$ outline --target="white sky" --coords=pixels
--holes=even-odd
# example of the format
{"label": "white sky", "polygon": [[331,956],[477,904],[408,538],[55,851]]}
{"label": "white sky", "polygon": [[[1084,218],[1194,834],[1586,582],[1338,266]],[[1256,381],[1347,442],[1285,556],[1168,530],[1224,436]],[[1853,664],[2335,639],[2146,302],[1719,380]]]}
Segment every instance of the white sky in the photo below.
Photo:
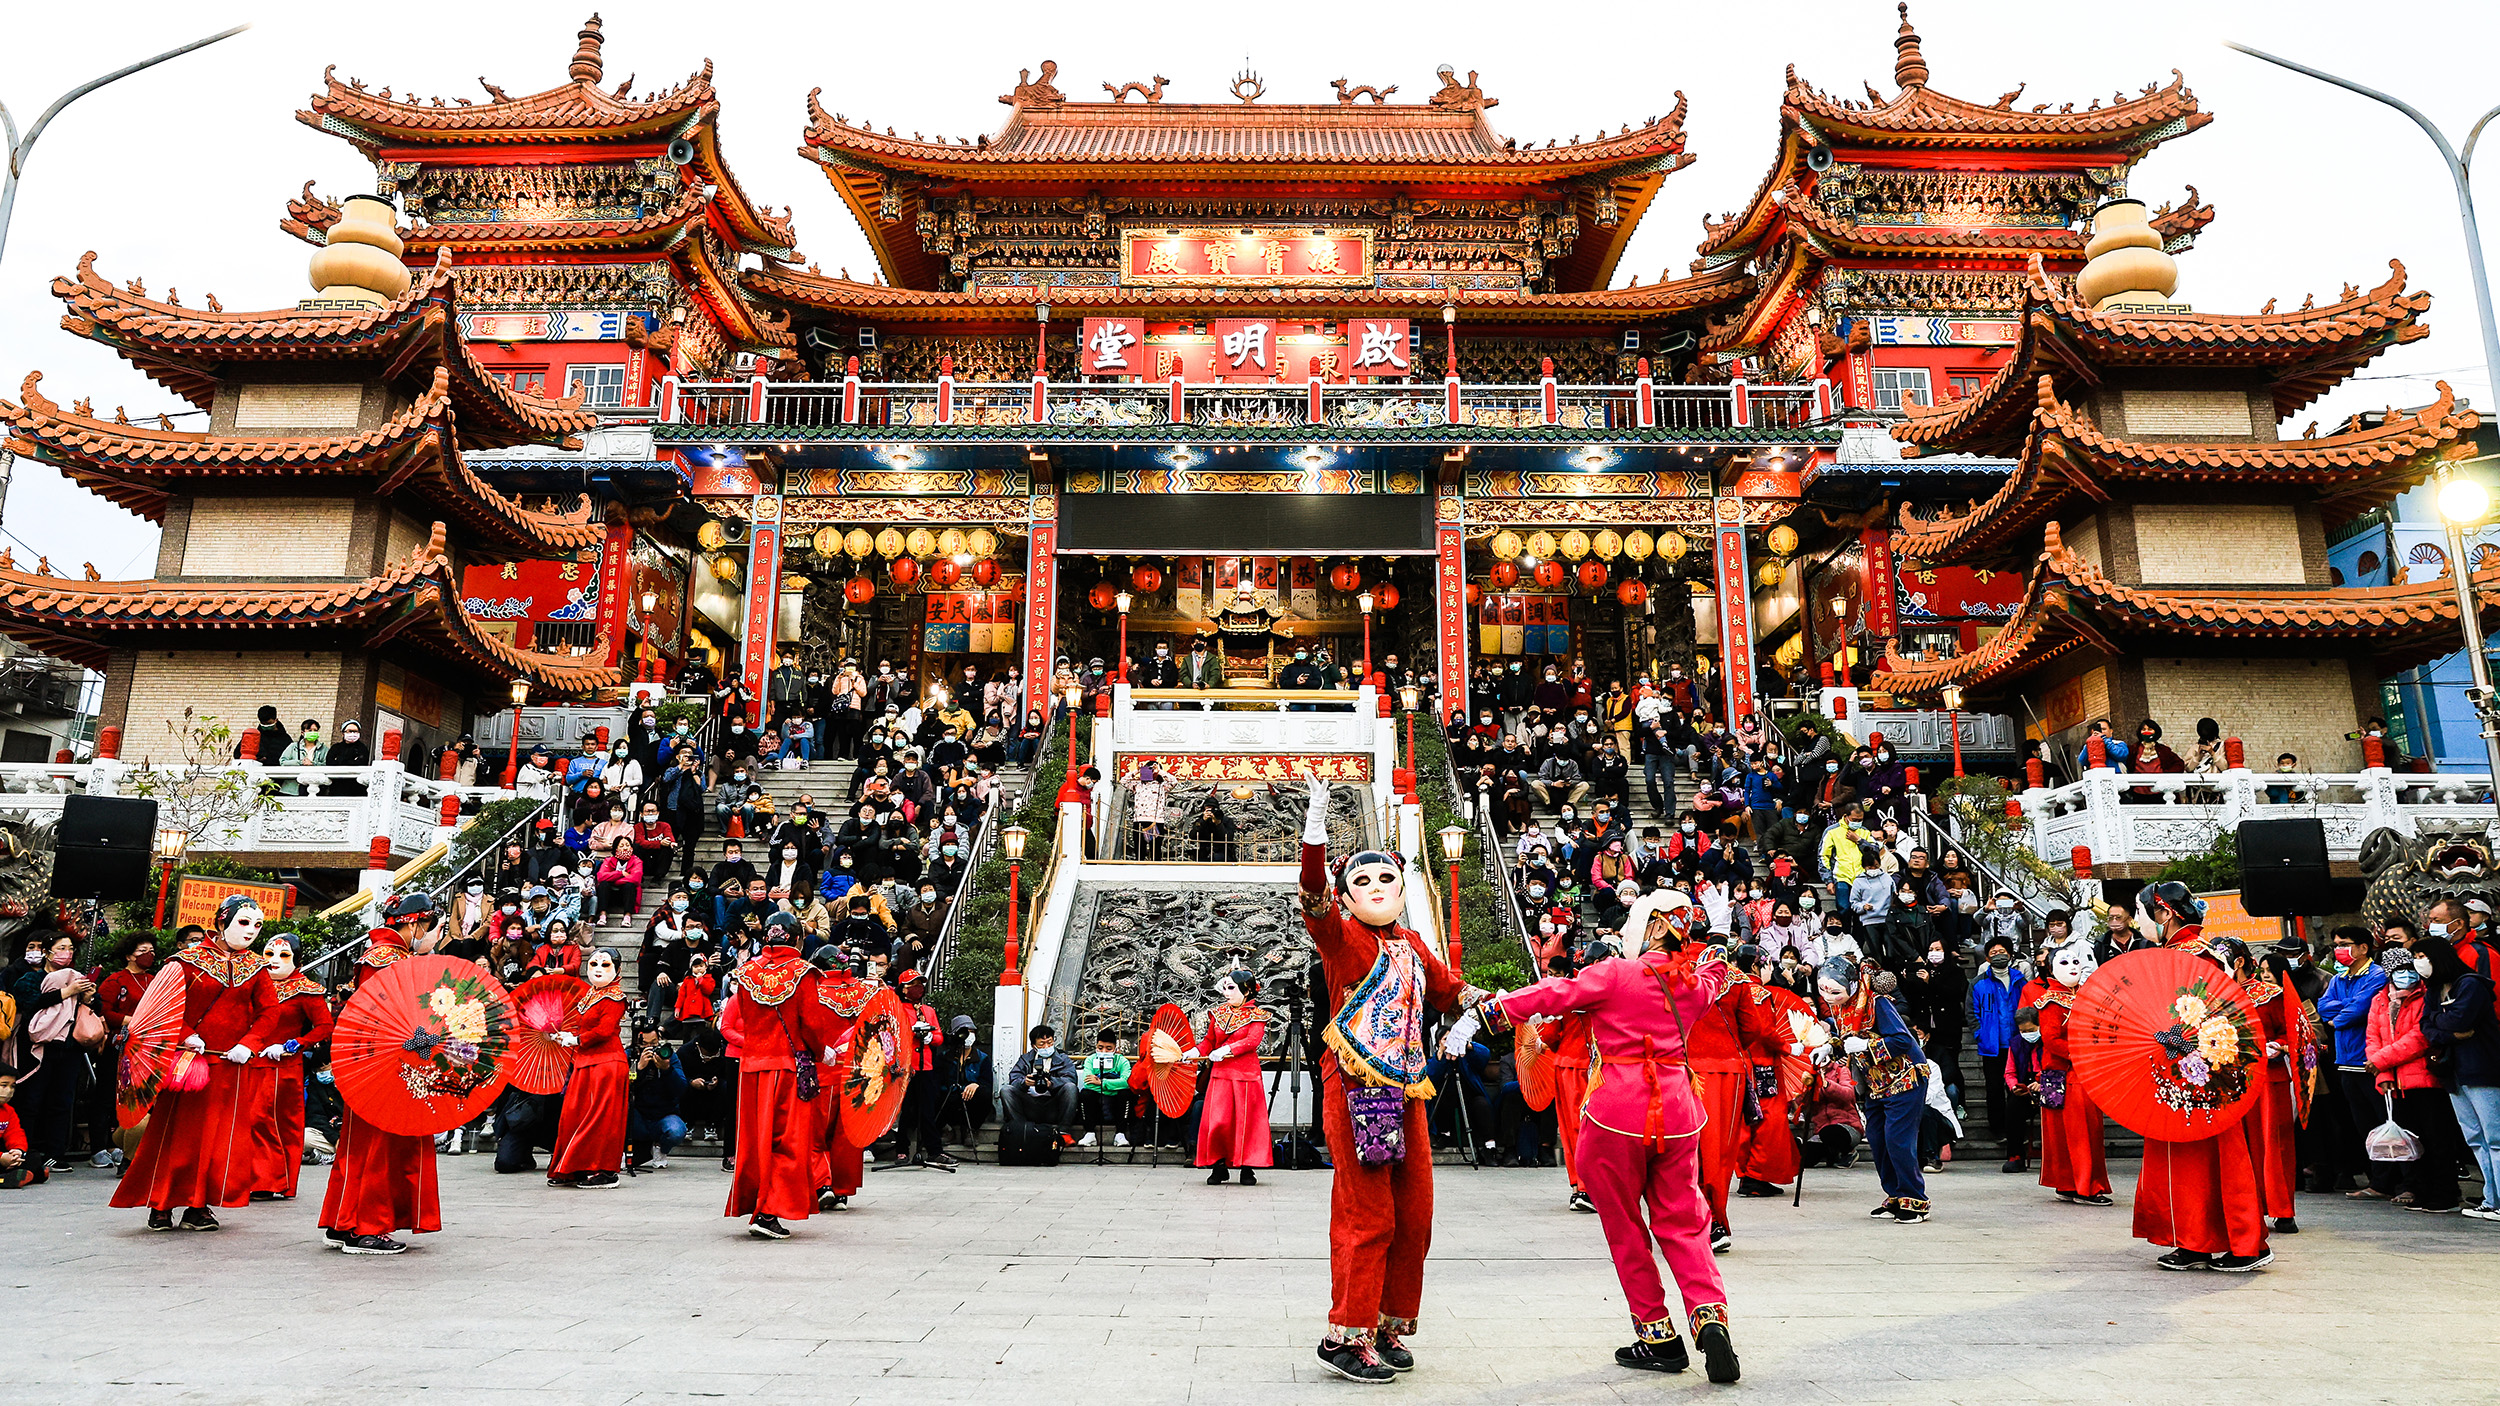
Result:
{"label": "white sky", "polygon": [[[634,73],[639,93],[668,87],[713,58],[729,159],[752,199],[794,207],[802,249],[825,268],[868,276],[875,264],[820,169],[796,155],[811,86],[831,110],[934,136],[995,131],[1016,72],[1054,57],[1071,98],[1101,98],[1101,85],[1168,74],[1172,101],[1219,101],[1246,57],[1275,101],[1332,101],[1329,79],[1399,87],[1398,103],[1428,96],[1439,63],[1480,70],[1498,130],[1538,144],[1662,114],[1684,90],[1692,166],[1669,179],[1617,273],[1650,282],[1690,261],[1702,213],[1734,209],[1755,189],[1772,155],[1785,65],[1833,93],[1857,98],[1868,80],[1890,94],[1895,10],[1883,0],[1793,0],[1787,4],[1435,4],[1425,25],[1412,7],[1124,7],[1089,14],[971,0],[957,7],[695,6],[646,0],[434,4],[110,3],[95,6],[14,4],[0,58],[0,95],[23,127],[69,85],[245,19],[256,29],[89,95],[64,113],[32,154],[0,270],[0,396],[41,368],[47,396],[146,413],[187,408],[108,353],[60,330],[48,283],[95,247],[103,274],[238,309],[288,306],[303,293],[307,248],[275,228],[306,177],[332,197],[371,188],[371,168],[347,145],[293,120],[329,62],[372,87],[485,100],[480,73],[517,96],[562,82],[582,14],[601,3],[609,86]],[[2021,106],[2133,94],[2178,66],[2216,121],[2140,165],[2133,190],[2156,206],[2194,182],[2219,216],[2184,262],[2181,296],[2207,312],[2245,312],[2382,281],[2388,257],[2404,259],[2413,285],[2437,292],[2432,337],[2393,353],[2302,418],[2428,400],[2434,376],[2489,405],[2452,189],[2430,144],[2395,111],[2220,48],[2228,36],[2396,93],[2421,107],[2457,138],[2499,94],[2500,6],[2459,0],[2106,6],[2098,23],[2031,0],[1919,0],[1913,11],[1937,91],[1985,103],[2027,81]],[[70,575],[90,559],[109,580],[151,572],[156,529],[21,460],[0,527]]]}

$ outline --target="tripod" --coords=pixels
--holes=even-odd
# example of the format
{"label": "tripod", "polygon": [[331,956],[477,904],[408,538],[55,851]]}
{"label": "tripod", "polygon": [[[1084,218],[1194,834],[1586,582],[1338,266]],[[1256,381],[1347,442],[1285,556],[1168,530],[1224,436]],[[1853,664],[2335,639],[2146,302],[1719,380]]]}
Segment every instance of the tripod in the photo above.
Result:
{"label": "tripod", "polygon": [[[1281,1081],[1287,1095],[1289,1112],[1287,1148],[1289,1169],[1299,1169],[1302,1150],[1310,1141],[1301,1109],[1304,1069],[1307,1064],[1310,1038],[1306,1007],[1308,986],[1317,968],[1316,960],[1306,967],[1304,978],[1286,987],[1287,1018],[1279,1068],[1270,1076],[1268,1091],[1271,1104]],[[1320,1091],[1315,1079],[1313,1089],[1315,1104]]]}
{"label": "tripod", "polygon": [[[1472,1129],[1472,1117],[1466,1093],[1466,1065],[1464,1052],[1457,1057],[1444,1056],[1449,1068],[1446,1085],[1436,1090],[1436,1099],[1451,1098],[1456,1102],[1457,1120],[1462,1142],[1462,1159],[1467,1165],[1481,1170],[1484,1164],[1478,1152]],[[1428,1112],[1426,1134],[1428,1143],[1434,1118]]]}

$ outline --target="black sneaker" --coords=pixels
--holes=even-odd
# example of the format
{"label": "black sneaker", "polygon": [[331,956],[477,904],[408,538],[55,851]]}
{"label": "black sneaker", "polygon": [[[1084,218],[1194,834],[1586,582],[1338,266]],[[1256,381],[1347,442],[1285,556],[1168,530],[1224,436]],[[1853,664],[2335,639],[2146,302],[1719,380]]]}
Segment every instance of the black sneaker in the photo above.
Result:
{"label": "black sneaker", "polygon": [[353,1238],[349,1232],[337,1229],[325,1228],[321,1231],[325,1248],[344,1249]]}
{"label": "black sneaker", "polygon": [[821,1212],[828,1212],[837,1208],[840,1199],[828,1189],[819,1191],[816,1201],[816,1209]]}
{"label": "black sneaker", "polygon": [[1205,1183],[1210,1186],[1223,1185],[1230,1181],[1230,1172],[1227,1167],[1219,1165],[1211,1169]]}
{"label": "black sneaker", "polygon": [[610,1189],[621,1185],[621,1178],[617,1172],[600,1172],[586,1175],[576,1184],[583,1189]]}
{"label": "black sneaker", "polygon": [[1894,1213],[1897,1203],[1893,1200],[1888,1200],[1868,1213],[1869,1218],[1882,1219],[1890,1216]]}
{"label": "black sneaker", "polygon": [[1618,1364],[1632,1369],[1670,1373],[1679,1373],[1687,1370],[1690,1364],[1689,1352],[1679,1336],[1662,1344],[1638,1341],[1629,1346],[1617,1349],[1614,1355]]}
{"label": "black sneaker", "polygon": [[2272,1227],[2273,1233],[2287,1235],[2299,1233],[2299,1228],[2294,1217],[2283,1217],[2275,1220]]}
{"label": "black sneaker", "polygon": [[344,1252],[351,1255],[397,1255],[405,1252],[408,1246],[404,1243],[383,1235],[358,1235],[347,1241],[342,1247]]}
{"label": "black sneaker", "polygon": [[1731,1384],[1740,1379],[1740,1368],[1728,1326],[1723,1322],[1712,1321],[1705,1323],[1695,1331],[1695,1341],[1704,1354],[1707,1376],[1715,1384]]}
{"label": "black sneaker", "polygon": [[2074,1197],[2077,1204],[2097,1206],[2110,1206],[2115,1204],[2113,1198],[2107,1194],[2106,1193]]}
{"label": "black sneaker", "polygon": [[181,1218],[180,1227],[184,1231],[211,1232],[219,1230],[221,1226],[212,1212],[202,1206],[185,1210]]}
{"label": "black sneaker", "polygon": [[959,1159],[941,1150],[926,1154],[924,1161],[926,1165],[937,1167],[950,1168],[961,1165]]}
{"label": "black sneaker", "polygon": [[1241,1169],[1239,1184],[1243,1186],[1255,1186],[1259,1184],[1254,1169],[1246,1168]]}
{"label": "black sneaker", "polygon": [[1927,1222],[1931,1214],[1926,1210],[1903,1204],[1896,1204],[1891,1213],[1896,1222],[1902,1224],[1915,1224]]}
{"label": "black sneaker", "polygon": [[154,1232],[170,1231],[174,1229],[174,1218],[170,1209],[150,1211],[146,1222],[147,1230]]}
{"label": "black sneaker", "polygon": [[2214,1257],[2203,1252],[2175,1249],[2169,1253],[2157,1258],[2155,1262],[2157,1267],[2165,1270],[2182,1271],[2213,1268],[2215,1263]]}
{"label": "black sneaker", "polygon": [[251,1192],[248,1199],[254,1203],[273,1201],[279,1199],[276,1192],[264,1189]]}
{"label": "black sneaker", "polygon": [[1733,1247],[1732,1233],[1726,1225],[1713,1224],[1710,1229],[1710,1242],[1713,1253],[1725,1253]]}
{"label": "black sneaker", "polygon": [[2005,1160],[2000,1169],[2002,1173],[2014,1174],[2025,1173],[2028,1169],[2025,1159],[2018,1155]]}
{"label": "black sneaker", "polygon": [[1403,1344],[1402,1339],[1397,1335],[1383,1331],[1376,1334],[1374,1349],[1381,1362],[1395,1372],[1403,1373],[1413,1371],[1415,1364],[1414,1356]]}
{"label": "black sneaker", "polygon": [[1362,1384],[1382,1384],[1394,1381],[1397,1373],[1383,1362],[1371,1344],[1364,1342],[1334,1342],[1324,1339],[1315,1352],[1324,1368],[1345,1379]]}
{"label": "black sneaker", "polygon": [[1596,1207],[1583,1189],[1573,1188],[1567,1202],[1569,1208],[1579,1212],[1595,1213]]}
{"label": "black sneaker", "polygon": [[1778,1197],[1781,1193],[1778,1187],[1770,1183],[1753,1178],[1741,1178],[1735,1193],[1740,1196],[1756,1198]]}
{"label": "black sneaker", "polygon": [[2215,1270],[2228,1273],[2248,1273],[2271,1263],[2273,1257],[2270,1249],[2253,1256],[2226,1255],[2211,1260],[2210,1267]]}
{"label": "black sneaker", "polygon": [[837,1194],[831,1197],[831,1205],[828,1209],[835,1211],[848,1210],[850,1203],[850,1196],[846,1194]]}
{"label": "black sneaker", "polygon": [[752,1218],[747,1229],[749,1234],[757,1238],[771,1240],[787,1240],[792,1234],[775,1216],[758,1215]]}

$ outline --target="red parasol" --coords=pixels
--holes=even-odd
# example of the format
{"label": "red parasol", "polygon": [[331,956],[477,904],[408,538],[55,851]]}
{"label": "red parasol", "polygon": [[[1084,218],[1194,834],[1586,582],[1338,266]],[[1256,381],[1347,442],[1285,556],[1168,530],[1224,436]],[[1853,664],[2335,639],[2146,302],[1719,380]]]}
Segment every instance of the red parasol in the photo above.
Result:
{"label": "red parasol", "polygon": [[126,1042],[121,1060],[116,1105],[117,1122],[122,1129],[135,1127],[147,1118],[156,1097],[162,1090],[193,1091],[206,1087],[210,1057],[194,1053],[181,1045],[188,986],[185,965],[169,961],[158,969],[125,1027]]}
{"label": "red parasol", "polygon": [[1551,1107],[1556,1094],[1552,1055],[1541,1040],[1539,1023],[1532,1021],[1514,1029],[1514,1064],[1523,1101],[1529,1109],[1541,1112]]}
{"label": "red parasol", "polygon": [[542,973],[511,989],[510,996],[515,1021],[512,1033],[509,1083],[526,1094],[541,1095],[561,1092],[571,1068],[574,1052],[554,1038],[577,1001],[589,989],[586,980],[561,973]]}
{"label": "red parasol", "polygon": [[506,1084],[512,1064],[513,1009],[508,991],[477,964],[454,957],[407,957],[365,977],[338,1017],[331,1044],[336,1091],[361,1118],[391,1134],[430,1136],[464,1124],[481,1115]]}
{"label": "red parasol", "polygon": [[[1781,1012],[1791,1036],[1791,1042],[1811,1047],[1828,1039],[1828,1034],[1815,1018],[1811,1006],[1801,997],[1786,988],[1766,984],[1773,1006]],[[1794,1108],[1804,1092],[1812,1069],[1811,1055],[1790,1055],[1783,1050],[1772,1061],[1778,1072],[1780,1090]]]}
{"label": "red parasol", "polygon": [[844,1136],[853,1146],[866,1147],[884,1136],[897,1119],[918,1054],[912,1030],[912,1013],[890,988],[881,987],[865,1005],[836,1064],[837,1113]]}
{"label": "red parasol", "polygon": [[2209,961],[2172,949],[2146,949],[2121,954],[2101,966],[2076,995],[2068,1028],[2074,1070],[2094,1104],[2113,1120],[2145,1137],[2168,1141],[2200,1141],[2228,1129],[2256,1105],[2266,1038],[2242,986]]}
{"label": "red parasol", "polygon": [[1147,1084],[1157,1107],[1165,1117],[1185,1117],[1197,1091],[1198,1065],[1182,1058],[1198,1044],[1189,1018],[1177,1004],[1166,1003],[1157,1010],[1150,1023],[1139,1053],[1148,1063]]}

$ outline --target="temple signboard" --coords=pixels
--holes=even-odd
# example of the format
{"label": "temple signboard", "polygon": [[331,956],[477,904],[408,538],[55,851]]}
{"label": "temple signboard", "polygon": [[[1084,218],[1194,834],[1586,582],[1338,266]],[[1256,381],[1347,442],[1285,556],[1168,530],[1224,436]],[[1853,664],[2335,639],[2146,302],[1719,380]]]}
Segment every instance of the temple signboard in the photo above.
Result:
{"label": "temple signboard", "polygon": [[1141,287],[1368,287],[1373,283],[1372,231],[1272,227],[1126,229],[1122,234],[1122,284]]}
{"label": "temple signboard", "polygon": [[1086,317],[1079,347],[1079,372],[1085,376],[1138,377],[1161,381],[1176,375],[1200,382],[1345,381],[1409,376],[1414,373],[1415,355],[1410,319],[1364,318],[1324,322],[1268,317],[1215,318],[1202,323],[1150,323],[1127,316]]}

